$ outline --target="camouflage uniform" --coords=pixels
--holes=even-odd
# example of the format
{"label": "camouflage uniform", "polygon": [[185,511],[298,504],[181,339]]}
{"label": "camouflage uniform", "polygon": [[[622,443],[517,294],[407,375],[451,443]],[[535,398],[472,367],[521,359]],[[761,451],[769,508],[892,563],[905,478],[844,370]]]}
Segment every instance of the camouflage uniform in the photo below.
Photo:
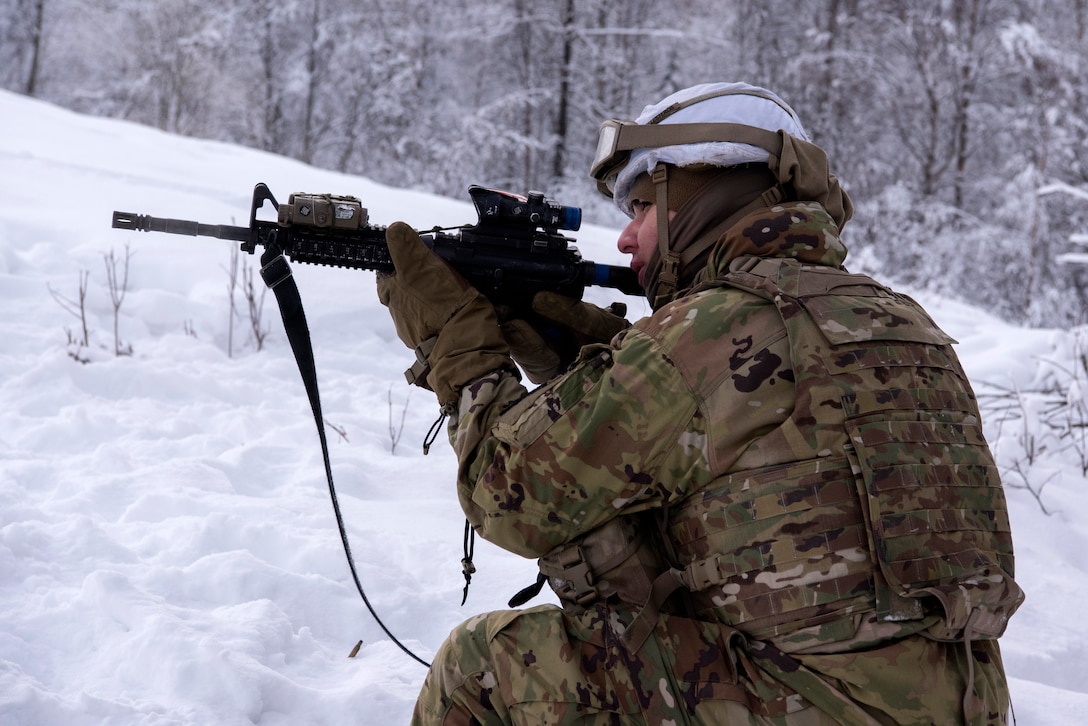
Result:
{"label": "camouflage uniform", "polygon": [[[637,522],[670,557],[661,567],[681,591],[639,619],[640,603],[623,597],[484,614],[457,627],[437,655],[416,707],[416,723],[672,723],[757,724],[1006,723],[1008,694],[996,639],[1023,596],[1012,579],[1012,547],[1002,488],[983,436],[975,399],[946,336],[912,300],[840,267],[846,255],[832,220],[818,203],[790,203],[751,213],[723,234],[696,286],[605,345],[586,346],[572,370],[528,395],[512,374],[498,371],[464,388],[450,434],[460,461],[458,498],[478,534],[528,558],[571,550],[568,544],[615,521]],[[640,621],[646,630],[634,643],[630,637]]]}

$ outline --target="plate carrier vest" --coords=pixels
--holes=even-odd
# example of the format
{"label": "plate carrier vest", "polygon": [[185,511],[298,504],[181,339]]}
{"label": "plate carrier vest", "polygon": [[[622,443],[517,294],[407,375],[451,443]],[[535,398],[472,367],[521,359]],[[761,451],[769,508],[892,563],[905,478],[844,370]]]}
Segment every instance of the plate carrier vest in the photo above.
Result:
{"label": "plate carrier vest", "polygon": [[1013,552],[1007,508],[998,471],[985,440],[975,397],[946,336],[915,302],[865,276],[780,258],[741,257],[732,262],[729,272],[696,288],[730,287],[764,298],[777,306],[788,336],[796,390],[795,409],[786,421],[748,447],[737,463],[741,470],[728,473],[668,510],[663,530],[671,566],[647,555],[646,518],[623,517],[551,552],[540,561],[541,570],[566,606],[577,608],[611,598],[642,607],[651,616],[678,587],[693,592],[699,618],[721,621],[757,638],[771,637],[872,609],[886,623],[932,618],[927,635],[938,640],[959,641],[999,637],[1024,596],[1013,579]]}

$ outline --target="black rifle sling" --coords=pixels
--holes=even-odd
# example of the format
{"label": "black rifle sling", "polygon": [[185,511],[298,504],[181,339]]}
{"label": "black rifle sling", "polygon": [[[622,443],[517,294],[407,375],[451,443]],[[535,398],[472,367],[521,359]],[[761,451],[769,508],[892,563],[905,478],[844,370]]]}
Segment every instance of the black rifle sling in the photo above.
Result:
{"label": "black rifle sling", "polygon": [[311,341],[300,296],[289,266],[277,244],[267,244],[261,258],[261,276],[265,283],[275,294],[286,333],[294,355],[310,402],[318,432],[329,490],[339,532],[354,583],[369,612],[385,634],[408,655],[426,667],[430,665],[401,643],[388,629],[377,614],[366,595],[357,573],[333,482],[331,467],[321,408]]}

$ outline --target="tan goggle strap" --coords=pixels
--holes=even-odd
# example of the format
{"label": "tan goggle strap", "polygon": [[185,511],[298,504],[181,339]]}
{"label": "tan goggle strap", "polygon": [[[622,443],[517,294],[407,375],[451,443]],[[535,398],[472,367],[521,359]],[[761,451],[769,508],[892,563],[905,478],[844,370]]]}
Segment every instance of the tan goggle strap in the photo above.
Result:
{"label": "tan goggle strap", "polygon": [[621,127],[617,136],[615,152],[628,151],[640,148],[651,148],[698,143],[719,142],[728,142],[749,144],[766,150],[776,157],[780,156],[782,148],[782,140],[778,133],[743,124],[707,122],[703,123],[646,125],[626,124]]}

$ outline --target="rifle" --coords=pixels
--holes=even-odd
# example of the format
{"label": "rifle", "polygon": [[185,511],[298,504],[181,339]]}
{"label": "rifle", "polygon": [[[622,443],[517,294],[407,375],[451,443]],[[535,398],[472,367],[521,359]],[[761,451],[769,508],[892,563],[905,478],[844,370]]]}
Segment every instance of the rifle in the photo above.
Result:
{"label": "rifle", "polygon": [[[561,230],[576,231],[582,221],[580,208],[561,205],[535,191],[524,197],[472,184],[468,190],[478,215],[478,223],[450,233],[437,227],[421,235],[425,244],[495,303],[526,310],[534,294],[548,289],[581,300],[586,286],[610,287],[632,295],[644,294],[635,274],[629,268],[598,264],[585,260]],[[264,182],[254,187],[248,227],[209,224],[114,211],[112,228],[224,239],[240,242],[241,250],[254,255],[257,246],[278,249],[296,262],[390,273],[394,270],[385,239],[385,226],[369,225],[369,213],[357,197],[299,193],[291,194],[288,203],[280,206]],[[279,211],[277,221],[258,221],[257,214],[267,200]]]}

